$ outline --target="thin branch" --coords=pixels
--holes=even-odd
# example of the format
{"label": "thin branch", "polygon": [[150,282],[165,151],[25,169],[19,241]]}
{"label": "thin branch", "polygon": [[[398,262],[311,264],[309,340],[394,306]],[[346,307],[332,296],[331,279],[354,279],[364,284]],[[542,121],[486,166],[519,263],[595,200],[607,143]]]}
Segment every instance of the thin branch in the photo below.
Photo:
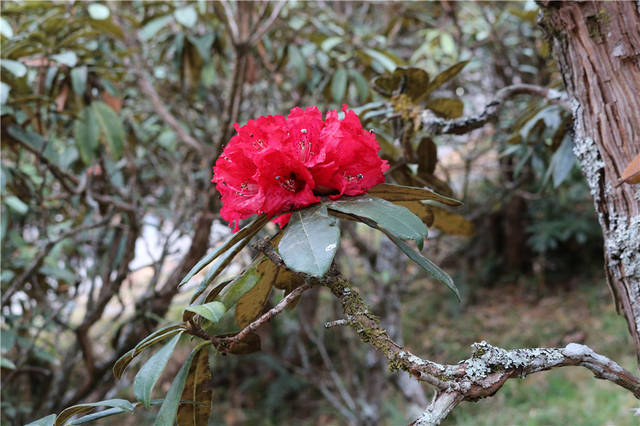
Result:
{"label": "thin branch", "polygon": [[[223,0],[218,2],[214,2],[214,8],[219,17],[223,22],[227,28],[233,44],[236,45],[239,40],[239,33],[238,26],[235,20],[233,12],[227,0]],[[222,10],[219,10],[221,6]]]}
{"label": "thin branch", "polygon": [[534,373],[564,366],[581,366],[587,368],[598,378],[610,381],[632,392],[635,397],[640,399],[640,379],[610,359],[595,352],[587,346],[571,343],[564,348],[541,348],[506,350],[492,346],[484,341],[473,345],[472,357],[455,365],[442,365],[416,356],[405,350],[392,340],[357,292],[340,275],[334,275],[323,282],[340,301],[349,324],[365,342],[377,349],[389,362],[390,368],[404,370],[410,373],[418,380],[427,382],[438,389],[437,396],[425,413],[415,424],[427,425],[439,424],[457,404],[463,401],[472,401],[491,396],[501,388],[508,379],[521,378]]}
{"label": "thin branch", "polygon": [[15,292],[24,285],[27,280],[41,265],[45,258],[55,246],[57,244],[65,239],[70,237],[78,233],[106,225],[111,219],[111,217],[107,217],[101,221],[95,223],[76,227],[65,232],[55,239],[49,240],[38,254],[33,261],[22,274],[13,281],[9,289],[6,290],[2,296],[1,305],[3,307],[8,303]]}
{"label": "thin branch", "polygon": [[225,339],[226,349],[231,350],[234,345],[243,340],[246,336],[255,331],[267,322],[284,310],[288,306],[294,302],[300,295],[311,288],[311,284],[305,283],[293,290],[271,309],[255,320],[234,336]]}
{"label": "thin branch", "polygon": [[551,103],[559,105],[568,111],[571,111],[566,95],[556,90],[539,86],[527,84],[517,84],[500,89],[493,100],[488,103],[483,111],[477,115],[457,118],[448,120],[436,117],[429,109],[422,112],[422,123],[424,128],[432,135],[448,134],[464,134],[484,126],[486,123],[497,120],[499,112],[507,100],[513,96],[520,94],[528,94],[542,97]]}
{"label": "thin branch", "polygon": [[[169,110],[151,82],[151,78],[144,66],[143,61],[140,55],[140,47],[135,36],[136,32],[126,32],[127,34],[125,38],[125,43],[130,50],[130,54],[133,64],[134,72],[138,77],[137,82],[140,89],[149,99],[155,111],[160,117],[176,134],[181,141],[193,148],[200,154],[205,152],[204,146],[195,139],[179,122],[176,118]],[[114,18],[121,27],[123,22],[114,14]]]}
{"label": "thin branch", "polygon": [[279,14],[286,3],[285,1],[281,1],[276,3],[272,10],[271,15],[265,20],[262,23],[256,31],[252,35],[249,41],[249,44],[253,45],[269,30],[276,20],[278,18]]}

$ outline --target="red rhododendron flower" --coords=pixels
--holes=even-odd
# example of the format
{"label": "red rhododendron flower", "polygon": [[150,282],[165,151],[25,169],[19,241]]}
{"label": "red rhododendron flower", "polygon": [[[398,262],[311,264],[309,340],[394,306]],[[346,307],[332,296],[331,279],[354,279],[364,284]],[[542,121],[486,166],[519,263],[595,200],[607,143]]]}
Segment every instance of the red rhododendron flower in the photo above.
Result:
{"label": "red rhododendron flower", "polygon": [[238,134],[232,138],[215,164],[213,181],[222,197],[221,216],[238,230],[238,221],[254,214],[264,213],[270,216],[282,215],[275,221],[283,227],[288,221],[291,214],[282,214],[320,201],[322,196],[328,196],[333,199],[346,195],[352,196],[364,193],[371,187],[384,182],[383,174],[390,166],[378,156],[379,147],[374,134],[364,130],[356,114],[343,105],[344,118],[340,119],[337,111],[328,111],[325,121],[317,107],[293,108],[286,119],[280,115],[260,117],[241,127],[234,123]]}

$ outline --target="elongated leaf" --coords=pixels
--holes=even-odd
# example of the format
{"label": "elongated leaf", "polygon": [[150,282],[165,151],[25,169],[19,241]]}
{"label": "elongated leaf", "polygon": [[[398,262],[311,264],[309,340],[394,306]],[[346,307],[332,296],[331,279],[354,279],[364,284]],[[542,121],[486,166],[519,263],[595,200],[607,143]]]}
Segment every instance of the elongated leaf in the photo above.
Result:
{"label": "elongated leaf", "polygon": [[331,85],[331,91],[333,99],[336,103],[341,102],[344,97],[346,92],[347,82],[347,72],[345,68],[339,67],[333,75]]}
{"label": "elongated leaf", "polygon": [[150,404],[152,390],[163,371],[175,348],[183,332],[179,332],[150,358],[137,373],[134,380],[134,394],[139,401],[143,403],[146,408],[149,408]]}
{"label": "elongated leaf", "polygon": [[553,169],[553,185],[555,189],[564,181],[571,171],[575,163],[575,157],[573,151],[573,140],[569,133],[567,133],[564,138],[561,144],[554,154],[552,159]]}
{"label": "elongated leaf", "polygon": [[472,223],[461,215],[446,210],[436,206],[431,206],[434,217],[433,226],[439,229],[446,234],[457,235],[470,236],[474,234],[474,228]]}
{"label": "elongated leaf", "polygon": [[433,206],[426,205],[420,201],[395,201],[394,204],[400,205],[410,210],[414,214],[419,217],[422,221],[427,227],[432,227],[434,220]]}
{"label": "elongated leaf", "polygon": [[256,285],[262,276],[258,270],[256,261],[255,260],[244,273],[224,288],[216,298],[216,300],[224,304],[228,311],[237,303],[239,299]]}
{"label": "elongated leaf", "polygon": [[231,248],[238,242],[247,238],[249,240],[259,232],[269,220],[269,217],[265,215],[259,215],[256,219],[236,233],[231,235],[225,242],[204,257],[188,272],[179,285],[183,285],[210,263],[227,250]]}
{"label": "elongated leaf", "polygon": [[370,219],[374,221],[378,228],[384,229],[403,239],[411,239],[420,244],[427,235],[428,230],[423,222],[409,210],[403,206],[397,205],[383,199],[364,194],[356,197],[343,197],[342,199],[328,203],[327,208],[356,216]]}
{"label": "elongated leaf", "polygon": [[100,127],[102,132],[105,136],[107,147],[111,155],[114,159],[118,159],[121,157],[124,145],[125,135],[125,130],[122,122],[119,116],[108,105],[101,101],[94,101],[91,105],[97,121]]}
{"label": "elongated leaf", "polygon": [[212,342],[204,342],[196,346],[180,369],[173,381],[169,390],[162,404],[155,420],[154,425],[161,426],[169,426],[174,424],[176,418],[181,396],[183,392],[188,374],[193,360],[200,350],[205,346]]}
{"label": "elongated leaf", "polygon": [[640,183],[640,154],[637,154],[626,167],[624,171],[622,172],[621,177],[621,181],[630,184],[635,184]]}
{"label": "elongated leaf", "polygon": [[170,22],[172,18],[171,15],[167,15],[157,18],[148,22],[138,33],[138,38],[143,41],[146,41],[152,38],[153,36]]}
{"label": "elongated leaf", "polygon": [[95,153],[98,147],[99,129],[97,120],[92,109],[90,108],[84,108],[80,113],[74,123],[73,135],[78,151],[83,162],[87,165],[91,164],[95,156]]}
{"label": "elongated leaf", "polygon": [[68,420],[73,416],[85,414],[93,410],[98,407],[109,407],[118,408],[125,411],[132,412],[135,408],[135,404],[123,399],[111,399],[94,403],[78,404],[63,410],[55,420],[55,426],[60,426],[65,425]]}
{"label": "elongated leaf", "polygon": [[263,274],[258,283],[238,300],[235,311],[235,318],[238,325],[243,328],[249,324],[262,312],[271,292],[272,286],[277,274],[277,270],[275,274]]}
{"label": "elongated leaf", "polygon": [[351,81],[355,84],[360,102],[364,102],[369,96],[369,89],[367,81],[364,77],[358,70],[354,69],[349,69],[348,73]]}
{"label": "elongated leaf", "polygon": [[178,407],[177,420],[178,425],[183,426],[193,426],[208,425],[211,412],[212,403],[211,372],[209,365],[209,355],[207,349],[203,349],[198,352],[189,371],[181,399],[182,401]]}
{"label": "elongated leaf", "polygon": [[429,85],[427,91],[422,95],[421,99],[423,99],[436,89],[441,86],[445,83],[452,79],[459,74],[462,70],[470,61],[462,61],[450,67],[442,72],[436,76],[434,78]]}
{"label": "elongated leaf", "polygon": [[447,98],[433,98],[426,103],[425,107],[433,111],[436,115],[440,117],[453,119],[461,116],[463,112],[464,106],[463,102],[457,99]]}
{"label": "elongated leaf", "polygon": [[376,50],[370,48],[366,48],[362,50],[368,56],[376,61],[385,68],[388,72],[393,72],[397,66],[396,62],[391,58],[387,55]]}
{"label": "elongated leaf", "polygon": [[320,205],[297,211],[293,213],[290,221],[278,246],[278,250],[287,266],[292,270],[309,274],[316,277],[322,277],[330,267],[339,242],[340,230],[336,219],[328,215],[326,206]]}
{"label": "elongated leaf", "polygon": [[56,414],[51,414],[49,415],[44,417],[27,424],[24,426],[53,426],[55,423],[56,418]]}
{"label": "elongated leaf", "polygon": [[456,296],[460,301],[460,295],[458,290],[450,276],[431,261],[423,256],[412,248],[401,239],[390,233],[384,232],[388,237],[412,260],[439,281],[446,285]]}
{"label": "elongated leaf", "polygon": [[72,68],[70,75],[71,75],[72,87],[75,93],[81,96],[85,93],[88,74],[88,69],[85,65],[80,67]]}
{"label": "elongated leaf", "polygon": [[139,353],[149,346],[173,336],[184,329],[184,324],[174,325],[160,329],[148,336],[140,342],[132,349],[120,357],[113,366],[113,375],[119,380],[126,369],[126,368]]}
{"label": "elongated leaf", "polygon": [[110,408],[97,413],[95,413],[80,417],[73,420],[68,424],[73,425],[83,424],[92,421],[111,416],[128,412],[119,408]]}
{"label": "elongated leaf", "polygon": [[218,301],[214,301],[201,305],[195,305],[185,308],[186,311],[191,311],[212,322],[218,322],[227,310],[224,304]]}
{"label": "elongated leaf", "polygon": [[429,189],[391,184],[380,184],[369,189],[367,194],[390,201],[411,201],[432,200],[440,202],[447,205],[454,206],[463,205],[460,201],[439,194]]}
{"label": "elongated leaf", "polygon": [[423,137],[420,142],[417,150],[418,160],[418,169],[419,173],[427,173],[432,174],[435,170],[437,163],[437,146],[431,138]]}

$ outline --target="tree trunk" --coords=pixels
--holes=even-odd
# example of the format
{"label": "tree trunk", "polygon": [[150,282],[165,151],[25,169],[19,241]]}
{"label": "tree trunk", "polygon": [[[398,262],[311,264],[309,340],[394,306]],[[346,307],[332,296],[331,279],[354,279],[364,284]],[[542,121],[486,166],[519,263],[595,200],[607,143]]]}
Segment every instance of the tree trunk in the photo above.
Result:
{"label": "tree trunk", "polygon": [[604,237],[606,277],[613,293],[618,311],[625,316],[640,362],[640,186],[620,182],[620,174],[640,151],[640,2],[566,2],[544,1],[542,23],[552,40],[567,91],[572,101],[575,133],[574,150],[589,185]]}

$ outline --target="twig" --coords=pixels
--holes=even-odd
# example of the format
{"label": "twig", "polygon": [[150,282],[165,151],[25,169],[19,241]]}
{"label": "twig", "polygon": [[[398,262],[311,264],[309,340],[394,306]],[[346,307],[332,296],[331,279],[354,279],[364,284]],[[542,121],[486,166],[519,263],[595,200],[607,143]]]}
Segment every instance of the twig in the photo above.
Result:
{"label": "twig", "polygon": [[344,326],[349,324],[348,320],[344,319],[340,319],[332,321],[329,322],[325,322],[324,327],[328,329],[329,328],[340,326]]}
{"label": "twig", "polygon": [[526,84],[519,84],[501,88],[497,93],[495,98],[486,105],[484,110],[478,115],[457,118],[448,120],[436,117],[429,109],[422,112],[422,123],[424,128],[432,135],[448,134],[463,134],[484,126],[485,124],[498,118],[498,113],[506,101],[511,97],[520,94],[529,94],[539,96],[545,98],[548,102],[559,105],[568,111],[572,110],[565,95],[556,90],[534,85]]}
{"label": "twig", "polygon": [[285,1],[280,1],[282,2],[277,2],[275,6],[274,6],[270,15],[266,20],[264,20],[257,30],[254,32],[249,41],[249,44],[255,44],[271,27],[274,23],[283,7],[284,7],[286,3]]}
{"label": "twig", "polygon": [[303,293],[311,288],[311,283],[305,283],[293,290],[271,309],[248,325],[236,335],[223,339],[227,350],[231,350],[237,343],[241,341],[249,334],[255,331],[272,318],[277,315],[293,302]]}
{"label": "twig", "polygon": [[87,225],[83,225],[69,230],[65,232],[57,238],[47,242],[44,247],[25,271],[17,278],[13,281],[10,288],[2,294],[1,306],[4,307],[10,300],[13,295],[41,265],[45,258],[54,247],[57,244],[63,240],[81,232],[89,230],[105,225],[110,221],[111,217],[107,217],[102,221]]}

